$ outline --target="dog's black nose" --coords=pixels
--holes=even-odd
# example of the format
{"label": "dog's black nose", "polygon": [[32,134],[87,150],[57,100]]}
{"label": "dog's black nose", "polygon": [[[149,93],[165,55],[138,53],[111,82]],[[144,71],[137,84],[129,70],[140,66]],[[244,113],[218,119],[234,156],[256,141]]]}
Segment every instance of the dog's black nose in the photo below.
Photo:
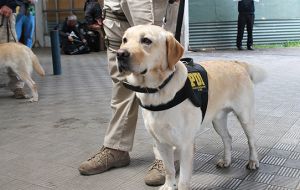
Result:
{"label": "dog's black nose", "polygon": [[119,71],[122,72],[124,70],[128,70],[129,68],[129,62],[128,64],[129,60],[130,54],[127,50],[123,49],[119,49],[118,51],[117,49],[117,56]]}
{"label": "dog's black nose", "polygon": [[124,49],[121,49],[117,50],[117,56],[118,60],[125,60],[129,58],[130,57],[130,53],[126,50]]}

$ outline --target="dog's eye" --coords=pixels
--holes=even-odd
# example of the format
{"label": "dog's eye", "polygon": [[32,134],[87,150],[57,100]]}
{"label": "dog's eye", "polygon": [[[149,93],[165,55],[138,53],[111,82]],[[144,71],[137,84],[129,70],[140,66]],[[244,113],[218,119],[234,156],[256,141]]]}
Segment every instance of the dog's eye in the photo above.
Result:
{"label": "dog's eye", "polygon": [[141,43],[148,45],[149,45],[153,42],[148,38],[142,38],[141,41]]}
{"label": "dog's eye", "polygon": [[125,44],[127,42],[127,38],[123,38],[123,43]]}

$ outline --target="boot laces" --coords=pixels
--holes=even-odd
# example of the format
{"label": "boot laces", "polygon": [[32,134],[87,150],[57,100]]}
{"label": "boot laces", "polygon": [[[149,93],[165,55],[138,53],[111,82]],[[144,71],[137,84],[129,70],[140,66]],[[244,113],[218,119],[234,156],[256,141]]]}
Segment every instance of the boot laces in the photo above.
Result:
{"label": "boot laces", "polygon": [[162,160],[155,159],[154,163],[152,165],[149,170],[149,171],[155,169],[159,171],[161,173],[165,172],[164,166]]}
{"label": "boot laces", "polygon": [[99,152],[95,154],[95,155],[88,159],[88,161],[95,160],[95,162],[99,163],[100,165],[105,164],[106,168],[108,165],[108,161],[110,156],[113,157],[114,157],[113,155],[108,148],[104,147],[102,147]]}

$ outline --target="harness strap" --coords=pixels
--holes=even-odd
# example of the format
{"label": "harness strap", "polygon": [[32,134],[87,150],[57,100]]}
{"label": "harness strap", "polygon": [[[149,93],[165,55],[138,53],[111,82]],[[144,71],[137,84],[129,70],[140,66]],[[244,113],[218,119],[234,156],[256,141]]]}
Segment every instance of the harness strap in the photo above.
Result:
{"label": "harness strap", "polygon": [[124,81],[123,82],[124,87],[126,87],[126,88],[136,92],[143,93],[155,93],[157,92],[166,86],[166,85],[172,78],[174,74],[174,71],[160,86],[156,88],[152,88],[142,87],[130,85],[130,84]]}
{"label": "harness strap", "polygon": [[191,85],[188,79],[187,79],[184,86],[177,92],[174,98],[170,101],[164,104],[156,105],[155,106],[151,105],[142,105],[142,104],[139,99],[139,102],[140,106],[148,110],[153,111],[161,111],[169,109],[181,103],[185,100],[190,96],[192,92],[191,91]]}
{"label": "harness strap", "polygon": [[7,21],[6,25],[7,24],[6,30],[7,28],[7,42],[11,41],[10,40],[10,33],[8,21]]}
{"label": "harness strap", "polygon": [[180,0],[179,9],[178,11],[177,22],[175,35],[175,39],[180,42],[181,31],[183,20],[185,4],[185,0]]}

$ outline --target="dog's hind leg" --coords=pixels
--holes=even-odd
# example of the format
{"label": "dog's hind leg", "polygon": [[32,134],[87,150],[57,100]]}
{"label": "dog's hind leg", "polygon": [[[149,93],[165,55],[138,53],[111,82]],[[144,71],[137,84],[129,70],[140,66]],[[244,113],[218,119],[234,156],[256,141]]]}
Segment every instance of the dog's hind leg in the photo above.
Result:
{"label": "dog's hind leg", "polygon": [[223,158],[218,161],[217,166],[217,167],[224,168],[229,167],[231,163],[231,158],[232,142],[232,138],[228,130],[227,125],[227,115],[228,113],[224,111],[223,111],[219,113],[218,113],[216,117],[213,120],[213,126],[215,130],[221,137],[223,142],[224,148],[224,153]]}
{"label": "dog's hind leg", "polygon": [[175,176],[174,157],[174,153],[173,146],[167,144],[159,143],[161,142],[156,142],[156,146],[163,161],[163,162],[165,169],[166,172],[165,183],[159,190],[173,190],[177,189]]}
{"label": "dog's hind leg", "polygon": [[179,152],[180,150],[180,171],[178,187],[179,190],[189,190],[190,188],[190,183],[192,175],[193,169],[194,144],[193,140],[192,142],[186,142],[185,141],[184,146],[180,147]]}
{"label": "dog's hind leg", "polygon": [[247,165],[247,168],[251,170],[253,170],[258,169],[259,165],[258,157],[255,145],[254,126],[255,126],[254,113],[254,104],[250,104],[253,106],[249,106],[243,105],[243,106],[240,111],[235,110],[235,112],[239,121],[240,121],[242,127],[248,139],[249,153],[249,161]]}
{"label": "dog's hind leg", "polygon": [[38,101],[38,97],[37,86],[35,82],[34,82],[29,74],[25,72],[21,72],[23,73],[17,73],[18,75],[21,79],[23,81],[27,84],[30,89],[32,94],[32,98],[31,98],[27,101],[32,102],[36,102]]}

